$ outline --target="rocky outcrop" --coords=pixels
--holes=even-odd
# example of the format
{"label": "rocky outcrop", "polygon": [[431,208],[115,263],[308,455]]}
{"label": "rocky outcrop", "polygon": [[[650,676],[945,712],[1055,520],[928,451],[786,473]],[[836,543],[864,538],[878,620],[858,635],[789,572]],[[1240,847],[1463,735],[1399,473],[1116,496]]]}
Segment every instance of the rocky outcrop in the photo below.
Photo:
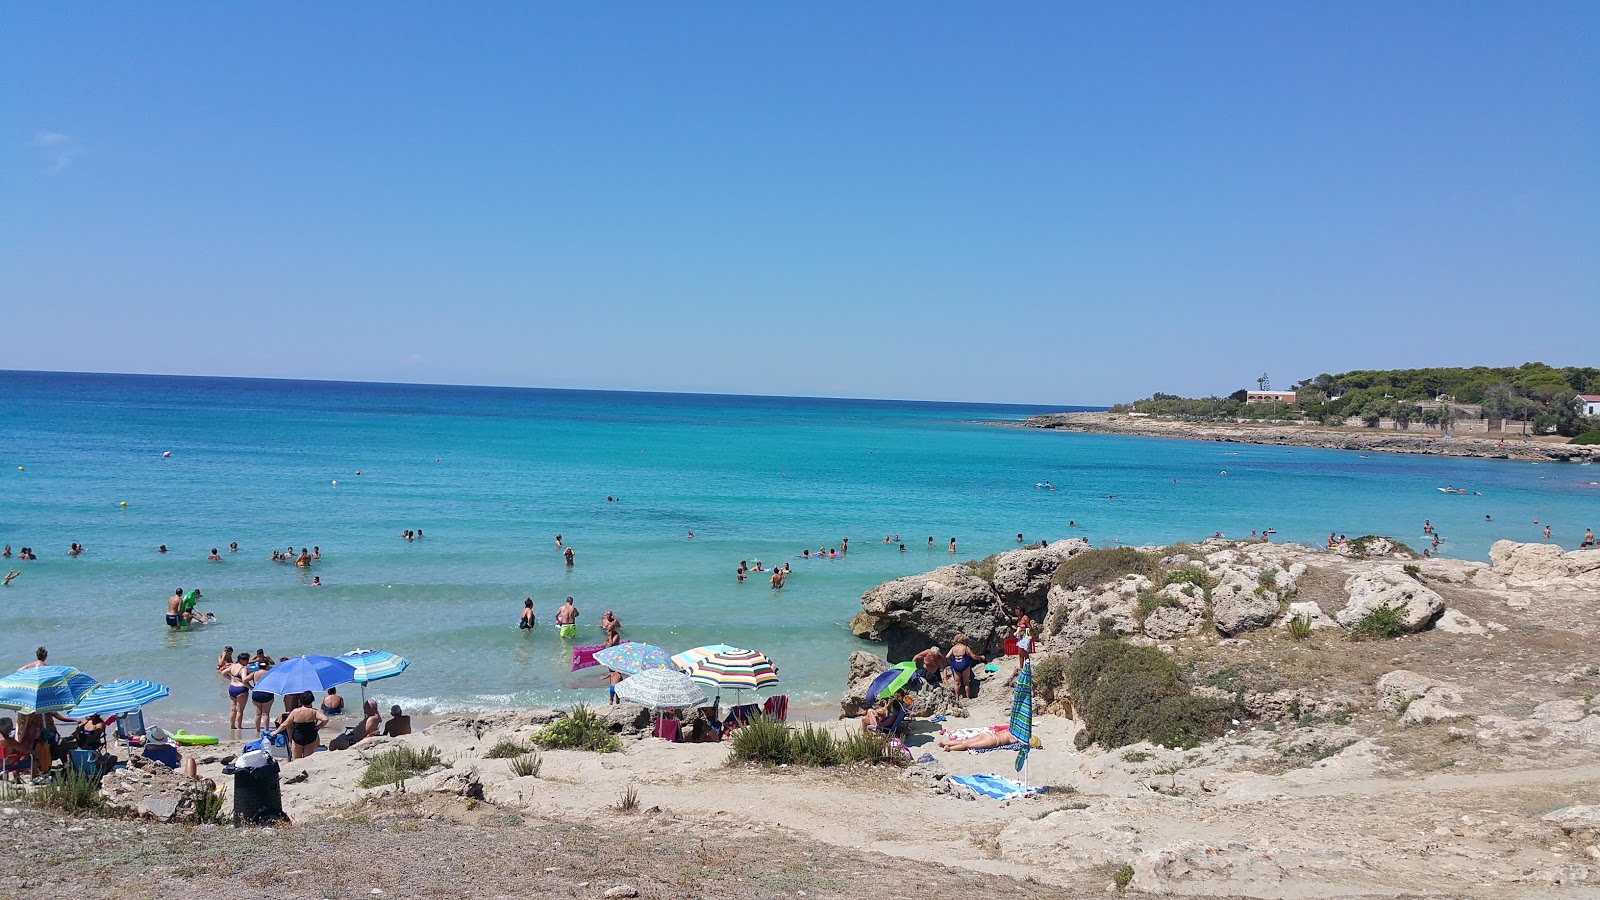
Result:
{"label": "rocky outcrop", "polygon": [[991,655],[1003,646],[1001,627],[1003,619],[999,595],[990,583],[969,573],[965,565],[939,567],[932,572],[895,579],[871,589],[862,595],[862,613],[852,625],[857,634],[886,644],[890,662],[901,662],[936,644],[947,649],[958,634],[965,634],[969,644],[980,654]]}
{"label": "rocky outcrop", "polygon": [[1401,723],[1407,725],[1421,725],[1455,718],[1465,715],[1461,693],[1455,686],[1406,670],[1394,670],[1380,677],[1376,685],[1380,696],[1379,706],[1381,710],[1398,716]]}
{"label": "rocky outcrop", "polygon": [[103,799],[111,809],[137,817],[148,817],[163,822],[178,822],[197,823],[196,796],[200,792],[214,793],[217,785],[209,779],[192,780],[177,771],[139,756],[132,756],[127,766],[105,774],[101,784]]}
{"label": "rocky outcrop", "polygon": [[1053,575],[1062,562],[1090,549],[1089,541],[1081,539],[1059,541],[1042,548],[1027,548],[999,554],[995,559],[992,585],[1002,600],[1014,611],[1023,612],[1035,617],[1045,609]]}
{"label": "rocky outcrop", "polygon": [[1399,566],[1385,566],[1351,576],[1346,582],[1345,589],[1349,596],[1348,603],[1334,616],[1339,624],[1347,628],[1352,628],[1371,612],[1383,606],[1400,611],[1402,624],[1406,631],[1414,633],[1428,627],[1444,612],[1445,604],[1441,596],[1409,575]]}
{"label": "rocky outcrop", "polygon": [[1291,602],[1287,611],[1280,624],[1284,627],[1288,626],[1291,621],[1297,618],[1304,618],[1313,630],[1324,628],[1335,628],[1339,627],[1337,622],[1325,614],[1317,603],[1313,601]]}
{"label": "rocky outcrop", "polygon": [[1149,579],[1142,576],[1129,576],[1107,585],[1104,590],[1096,592],[1081,590],[1069,591],[1058,586],[1051,588],[1048,614],[1043,627],[1043,649],[1051,651],[1073,651],[1102,631],[1102,625],[1119,634],[1137,634],[1139,629],[1137,618],[1138,596],[1154,587]]}
{"label": "rocky outcrop", "polygon": [[1230,568],[1225,571],[1221,582],[1212,590],[1213,627],[1221,634],[1230,637],[1244,631],[1268,627],[1277,617],[1281,605],[1276,593],[1249,579],[1240,569]]}
{"label": "rocky outcrop", "polygon": [[[847,689],[840,702],[840,718],[859,717],[873,703],[867,700],[866,693],[873,678],[888,668],[890,664],[882,658],[863,651],[854,651],[850,657]],[[941,684],[931,684],[915,678],[909,688],[913,701],[913,716],[943,715],[964,718],[967,714],[965,706],[952,692]]]}
{"label": "rocky outcrop", "polygon": [[1492,571],[1513,583],[1532,586],[1562,582],[1579,586],[1600,587],[1600,550],[1583,550],[1563,552],[1560,547],[1549,544],[1531,544],[1502,540],[1494,543],[1489,551]]}

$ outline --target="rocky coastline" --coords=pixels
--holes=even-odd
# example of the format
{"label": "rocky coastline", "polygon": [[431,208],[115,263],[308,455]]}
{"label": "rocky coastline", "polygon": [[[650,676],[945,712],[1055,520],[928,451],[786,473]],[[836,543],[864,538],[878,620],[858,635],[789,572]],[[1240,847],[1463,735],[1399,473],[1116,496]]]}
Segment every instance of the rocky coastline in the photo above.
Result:
{"label": "rocky coastline", "polygon": [[1131,418],[1125,414],[1104,412],[1077,412],[1032,416],[1020,423],[1004,423],[1022,427],[1088,433],[1170,438],[1174,439],[1281,446],[1545,462],[1583,462],[1600,460],[1600,446],[1574,446],[1558,438],[1536,438],[1524,442],[1519,435],[1457,434],[1446,438],[1438,433],[1288,424],[1193,422],[1148,418]]}

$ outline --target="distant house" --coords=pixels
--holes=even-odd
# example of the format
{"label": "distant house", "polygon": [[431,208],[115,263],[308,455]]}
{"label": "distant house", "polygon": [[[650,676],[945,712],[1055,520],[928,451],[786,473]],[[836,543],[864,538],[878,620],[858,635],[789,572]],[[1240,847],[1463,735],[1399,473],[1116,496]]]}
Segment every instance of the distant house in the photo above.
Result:
{"label": "distant house", "polygon": [[1600,416],[1600,394],[1578,394],[1578,400],[1580,411],[1580,415],[1587,417],[1595,417]]}
{"label": "distant house", "polygon": [[1247,392],[1246,404],[1269,403],[1280,403],[1292,405],[1296,402],[1296,391],[1251,390]]}

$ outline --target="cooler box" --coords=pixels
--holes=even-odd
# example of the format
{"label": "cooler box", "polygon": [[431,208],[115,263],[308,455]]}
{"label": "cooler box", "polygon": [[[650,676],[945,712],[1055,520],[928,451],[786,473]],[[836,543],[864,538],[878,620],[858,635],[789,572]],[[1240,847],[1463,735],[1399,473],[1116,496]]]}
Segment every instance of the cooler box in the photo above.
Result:
{"label": "cooler box", "polygon": [[1017,638],[1013,637],[1005,638],[1004,645],[1004,656],[1014,656],[1018,655]]}

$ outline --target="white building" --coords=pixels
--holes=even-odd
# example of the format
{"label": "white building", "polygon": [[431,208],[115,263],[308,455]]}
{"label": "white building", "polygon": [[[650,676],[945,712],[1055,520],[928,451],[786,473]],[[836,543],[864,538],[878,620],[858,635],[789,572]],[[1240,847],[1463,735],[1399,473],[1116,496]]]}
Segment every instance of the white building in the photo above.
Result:
{"label": "white building", "polygon": [[1578,401],[1581,416],[1590,417],[1600,417],[1600,394],[1578,394]]}

